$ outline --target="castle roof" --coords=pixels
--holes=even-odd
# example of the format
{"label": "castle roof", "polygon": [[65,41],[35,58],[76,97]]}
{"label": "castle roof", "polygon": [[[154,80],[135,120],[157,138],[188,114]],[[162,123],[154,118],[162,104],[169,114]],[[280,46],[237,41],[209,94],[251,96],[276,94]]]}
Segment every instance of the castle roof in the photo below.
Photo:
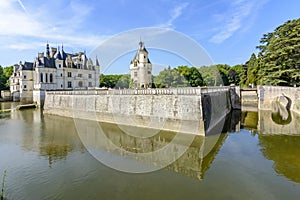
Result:
{"label": "castle roof", "polygon": [[20,69],[23,70],[33,70],[33,63],[29,62],[25,62],[23,65],[22,63]]}
{"label": "castle roof", "polygon": [[44,67],[49,68],[55,68],[55,60],[52,58],[50,58],[44,57],[43,64],[44,62]]}
{"label": "castle roof", "polygon": [[[139,63],[138,55],[143,52],[146,52],[148,55],[148,52],[143,42],[141,40],[139,43],[139,48],[134,57],[133,60],[131,60],[130,64],[133,64],[135,62]],[[149,63],[151,63],[149,59],[149,57],[147,61]]]}

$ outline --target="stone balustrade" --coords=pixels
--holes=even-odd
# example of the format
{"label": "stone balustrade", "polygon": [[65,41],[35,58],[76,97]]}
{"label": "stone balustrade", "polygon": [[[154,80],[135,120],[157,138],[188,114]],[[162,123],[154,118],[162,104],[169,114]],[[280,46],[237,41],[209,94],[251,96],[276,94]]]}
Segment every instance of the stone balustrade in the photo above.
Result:
{"label": "stone balustrade", "polygon": [[229,87],[201,87],[203,88],[197,87],[198,88],[192,87],[188,87],[184,88],[166,88],[144,89],[125,89],[103,90],[83,90],[61,91],[48,91],[47,94],[58,95],[199,95],[202,93],[225,92],[224,91],[229,91]]}

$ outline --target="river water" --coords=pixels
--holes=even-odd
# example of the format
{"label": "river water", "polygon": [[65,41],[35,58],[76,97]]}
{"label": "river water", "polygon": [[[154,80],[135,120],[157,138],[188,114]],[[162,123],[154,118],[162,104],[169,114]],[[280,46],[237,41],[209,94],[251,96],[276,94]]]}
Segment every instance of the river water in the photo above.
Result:
{"label": "river water", "polygon": [[[161,169],[146,173],[127,173],[108,167],[108,163],[100,162],[95,152],[113,159],[111,165],[116,165],[121,168],[130,163],[138,163],[142,166],[152,165],[142,158],[133,159],[111,147],[103,138],[97,136],[95,122],[79,120],[87,128],[82,131],[77,120],[44,114],[39,110],[25,110],[5,113],[0,113],[0,178],[6,169],[5,185],[4,189],[6,197],[12,200],[29,199],[33,200],[52,199],[173,199],[300,199],[300,116],[291,112],[288,119],[278,120],[278,116],[267,112],[236,112],[231,114],[224,123],[222,134],[217,134],[207,137],[195,137],[180,158]],[[125,133],[123,129],[115,125],[102,123],[97,123],[106,137],[113,143],[127,152],[141,153],[154,151],[173,141],[175,133],[167,132],[162,132],[148,139],[137,139]],[[186,143],[178,142],[171,147],[179,151]],[[16,105],[9,103],[1,103],[1,109],[7,109]],[[160,162],[156,160],[151,164],[159,168]],[[161,156],[165,159],[171,156],[166,152]],[[146,130],[132,129],[136,132]]]}

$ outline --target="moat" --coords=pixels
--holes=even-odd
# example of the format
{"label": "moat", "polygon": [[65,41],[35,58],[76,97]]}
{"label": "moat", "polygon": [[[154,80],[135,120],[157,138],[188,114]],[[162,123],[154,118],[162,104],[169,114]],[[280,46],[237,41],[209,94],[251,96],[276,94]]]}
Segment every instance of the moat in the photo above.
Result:
{"label": "moat", "polygon": [[[268,112],[245,112],[235,111],[228,115],[221,129],[223,133],[206,137],[196,136],[183,155],[173,163],[159,170],[153,172],[137,174],[121,172],[106,166],[97,160],[90,152],[90,146],[96,151],[114,158],[120,165],[135,161],[111,149],[99,140],[89,140],[79,133],[78,121],[74,119],[44,114],[39,110],[29,110],[0,113],[0,153],[1,157],[0,168],[1,175],[6,169],[5,188],[5,194],[10,199],[138,199],[298,199],[300,195],[300,129],[300,116],[290,112],[286,120]],[[126,134],[117,125],[98,123],[101,127],[104,134],[115,144],[130,152],[146,152],[160,148],[167,143],[174,137],[172,132],[163,131],[159,133],[159,138],[155,137],[145,140],[137,140]],[[90,130],[94,130],[95,122],[80,120]],[[12,103],[0,103],[2,109],[8,109],[17,105]],[[132,131],[136,133],[145,131],[134,127]],[[185,144],[178,143],[180,147]]]}

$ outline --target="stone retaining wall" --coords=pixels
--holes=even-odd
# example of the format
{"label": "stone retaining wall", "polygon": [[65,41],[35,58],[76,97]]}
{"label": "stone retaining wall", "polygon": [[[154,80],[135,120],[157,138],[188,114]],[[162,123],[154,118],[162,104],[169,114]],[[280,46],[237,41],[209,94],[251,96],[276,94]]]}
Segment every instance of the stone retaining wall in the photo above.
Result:
{"label": "stone retaining wall", "polygon": [[261,110],[272,110],[272,103],[274,102],[281,97],[286,97],[289,102],[290,102],[289,109],[299,114],[300,114],[300,88],[294,87],[289,87],[269,86],[258,86],[258,99],[259,97],[258,108]]}
{"label": "stone retaining wall", "polygon": [[[225,117],[227,113],[231,110],[230,92],[228,87],[217,87],[215,88],[181,88],[159,89],[135,90],[108,90],[64,91],[52,91],[46,92],[46,96],[44,108],[45,113],[77,118],[123,124],[133,126],[153,128],[155,129],[176,131],[201,135],[205,135],[203,115],[203,107],[209,107],[208,111],[214,113],[209,120],[210,124],[214,124],[220,121],[218,118]],[[204,94],[211,97],[210,100],[211,104],[202,105],[202,97]]]}

